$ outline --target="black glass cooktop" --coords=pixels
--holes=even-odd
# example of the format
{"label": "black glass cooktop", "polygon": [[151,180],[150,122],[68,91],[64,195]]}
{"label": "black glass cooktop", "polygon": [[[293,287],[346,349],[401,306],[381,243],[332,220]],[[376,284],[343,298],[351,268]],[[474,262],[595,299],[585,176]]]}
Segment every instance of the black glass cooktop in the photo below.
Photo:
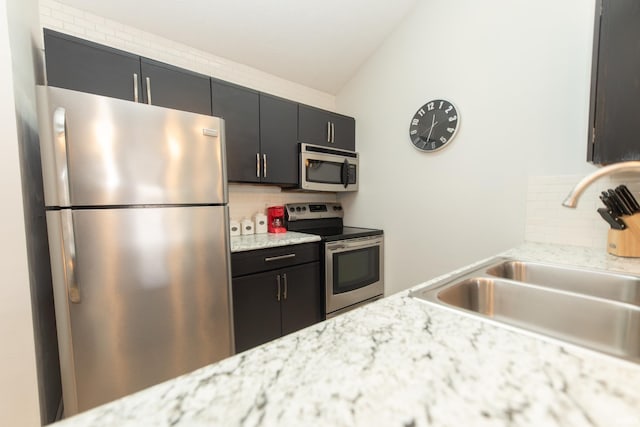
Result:
{"label": "black glass cooktop", "polygon": [[319,235],[323,241],[333,241],[356,238],[374,236],[383,234],[383,230],[355,227],[344,226],[340,227],[331,227],[313,228],[301,230],[290,230],[293,231],[298,231],[309,234]]}

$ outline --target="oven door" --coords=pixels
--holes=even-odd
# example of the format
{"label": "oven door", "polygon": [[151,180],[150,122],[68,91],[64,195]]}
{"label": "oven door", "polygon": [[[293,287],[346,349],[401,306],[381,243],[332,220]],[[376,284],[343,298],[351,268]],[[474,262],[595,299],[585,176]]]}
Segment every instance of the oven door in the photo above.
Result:
{"label": "oven door", "polygon": [[301,143],[300,164],[300,185],[302,189],[307,190],[340,192],[349,191],[356,191],[358,188],[358,153],[345,150],[333,149]]}
{"label": "oven door", "polygon": [[383,266],[383,235],[370,237],[329,242],[325,244],[325,276],[326,298],[326,314],[330,313],[375,297],[380,296],[384,293]]}

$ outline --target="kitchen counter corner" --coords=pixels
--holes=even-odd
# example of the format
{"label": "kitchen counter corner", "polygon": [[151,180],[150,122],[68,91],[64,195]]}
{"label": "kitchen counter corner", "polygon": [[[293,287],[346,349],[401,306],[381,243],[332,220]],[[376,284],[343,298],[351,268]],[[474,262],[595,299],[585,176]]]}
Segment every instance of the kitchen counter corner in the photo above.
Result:
{"label": "kitchen counter corner", "polygon": [[286,233],[273,233],[233,236],[229,239],[232,253],[290,245],[321,241],[320,236],[303,233],[287,231]]}

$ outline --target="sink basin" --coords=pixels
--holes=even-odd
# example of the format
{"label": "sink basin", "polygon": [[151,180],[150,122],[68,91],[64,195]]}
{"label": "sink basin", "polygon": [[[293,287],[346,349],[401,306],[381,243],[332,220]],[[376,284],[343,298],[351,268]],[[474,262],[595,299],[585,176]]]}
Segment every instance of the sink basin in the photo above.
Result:
{"label": "sink basin", "polygon": [[640,277],[616,273],[565,266],[514,260],[505,260],[484,270],[487,274],[496,277],[535,284],[546,287],[623,302],[640,305]]}
{"label": "sink basin", "polygon": [[639,302],[640,277],[565,266],[499,258],[456,276],[410,293],[414,297],[450,309],[580,346],[640,364],[640,306]]}

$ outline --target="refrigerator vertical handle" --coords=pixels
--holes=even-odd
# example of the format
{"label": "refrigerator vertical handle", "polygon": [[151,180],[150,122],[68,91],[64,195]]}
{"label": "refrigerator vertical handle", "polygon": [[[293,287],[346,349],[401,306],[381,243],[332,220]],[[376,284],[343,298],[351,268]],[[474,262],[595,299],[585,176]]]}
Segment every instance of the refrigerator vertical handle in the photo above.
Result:
{"label": "refrigerator vertical handle", "polygon": [[146,77],[146,82],[147,100],[147,104],[152,105],[151,94],[151,88],[150,77]]}
{"label": "refrigerator vertical handle", "polygon": [[70,209],[63,209],[60,213],[61,217],[62,245],[66,286],[69,300],[73,303],[77,304],[81,302],[79,289],[77,283],[75,271],[76,267],[76,252],[74,228],[73,227],[72,213]]}
{"label": "refrigerator vertical handle", "polygon": [[133,77],[134,93],[134,102],[139,102],[139,96],[138,79],[138,75],[137,73],[133,73]]}
{"label": "refrigerator vertical handle", "polygon": [[53,117],[53,135],[55,143],[54,148],[55,155],[54,162],[55,160],[58,200],[59,206],[70,206],[69,181],[67,159],[67,139],[66,110],[60,106],[54,110]]}

